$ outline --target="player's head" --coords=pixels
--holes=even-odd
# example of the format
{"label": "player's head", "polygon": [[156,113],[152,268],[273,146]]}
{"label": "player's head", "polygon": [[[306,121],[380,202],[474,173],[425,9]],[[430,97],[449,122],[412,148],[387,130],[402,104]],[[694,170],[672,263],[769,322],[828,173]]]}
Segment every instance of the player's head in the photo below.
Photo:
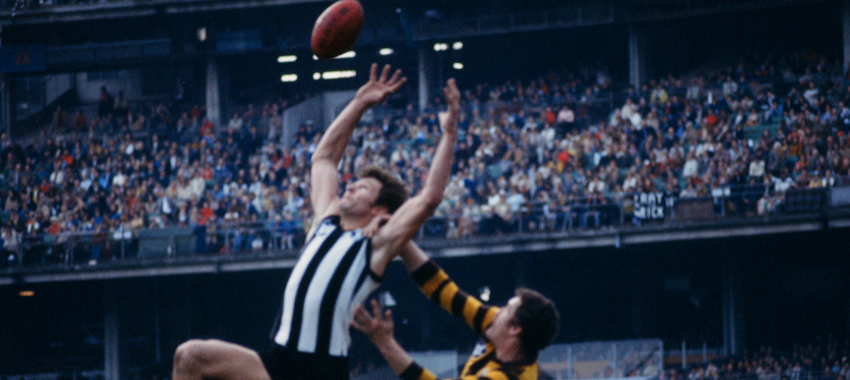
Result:
{"label": "player's head", "polygon": [[537,353],[551,344],[557,336],[559,331],[560,316],[555,303],[538,292],[527,288],[520,288],[516,290],[516,296],[520,298],[521,302],[515,313],[514,319],[516,324],[520,326],[522,330],[520,337],[523,350],[526,354],[536,357]]}
{"label": "player's head", "polygon": [[539,351],[545,348],[553,342],[559,331],[560,316],[554,303],[549,299],[538,292],[527,288],[519,288],[505,306],[501,309],[485,334],[490,341],[499,340],[509,337],[516,337],[519,341],[520,347],[526,358],[536,359]]}
{"label": "player's head", "polygon": [[343,212],[357,212],[361,210],[376,213],[384,211],[392,215],[408,198],[408,189],[404,182],[392,173],[380,167],[372,165],[367,165],[360,169],[357,174],[358,180],[348,185],[346,192],[340,205]]}

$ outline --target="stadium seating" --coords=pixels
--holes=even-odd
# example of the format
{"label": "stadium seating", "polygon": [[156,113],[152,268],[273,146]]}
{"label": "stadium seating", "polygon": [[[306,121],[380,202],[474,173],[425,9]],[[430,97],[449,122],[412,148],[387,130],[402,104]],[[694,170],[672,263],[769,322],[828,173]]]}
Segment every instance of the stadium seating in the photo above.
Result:
{"label": "stadium seating", "polygon": [[[741,70],[725,67],[696,72],[688,77],[653,80],[638,88],[613,85],[601,70],[595,75],[547,75],[540,78],[474,86],[464,90],[461,133],[452,180],[443,203],[420,236],[460,238],[478,235],[566,231],[663,222],[694,222],[724,218],[822,211],[827,207],[827,189],[847,183],[850,166],[850,100],[839,69],[830,67],[821,59],[782,68],[783,74],[771,76],[760,69],[776,62],[752,62]],[[102,234],[102,258],[123,257],[150,242],[139,242],[141,229],[180,227],[196,231],[193,253],[218,253],[297,248],[312,218],[307,178],[311,155],[321,135],[321,128],[308,123],[300,128],[291,147],[266,138],[280,128],[282,111],[290,104],[282,99],[243,107],[220,126],[208,122],[200,105],[176,105],[166,101],[130,101],[126,104],[84,105],[69,111],[57,110],[53,122],[38,135],[15,141],[2,137],[0,189],[6,196],[1,207],[4,264],[63,262],[97,262],[95,257],[73,257],[74,245]],[[431,104],[424,110],[380,108],[356,130],[340,167],[342,180],[348,180],[366,163],[389,165],[417,191],[421,187],[439,131],[435,116],[441,105]],[[828,75],[806,76],[806,68],[826,65]]]}

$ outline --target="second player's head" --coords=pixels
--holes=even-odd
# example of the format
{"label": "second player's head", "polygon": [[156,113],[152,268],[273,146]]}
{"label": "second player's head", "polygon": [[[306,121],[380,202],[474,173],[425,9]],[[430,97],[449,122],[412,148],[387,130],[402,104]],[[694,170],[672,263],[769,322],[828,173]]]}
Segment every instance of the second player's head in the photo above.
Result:
{"label": "second player's head", "polygon": [[552,301],[538,292],[527,288],[519,288],[507,304],[500,309],[495,318],[485,332],[485,335],[490,342],[516,340],[524,356],[529,359],[536,359],[539,351],[545,348],[552,343],[558,334],[560,317],[556,306]]}
{"label": "second player's head", "polygon": [[377,215],[385,213],[392,214],[409,198],[409,192],[405,183],[391,172],[378,166],[368,165],[360,169],[357,174],[357,180],[348,185],[340,205],[342,213],[356,214],[369,213]]}

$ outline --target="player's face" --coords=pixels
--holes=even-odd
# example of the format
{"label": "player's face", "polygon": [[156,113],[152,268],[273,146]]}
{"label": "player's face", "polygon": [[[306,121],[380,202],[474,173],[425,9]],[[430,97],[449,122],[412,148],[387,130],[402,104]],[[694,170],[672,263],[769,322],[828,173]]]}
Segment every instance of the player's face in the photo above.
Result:
{"label": "player's face", "polygon": [[521,303],[521,297],[515,296],[509,300],[507,304],[498,311],[493,322],[485,331],[485,335],[489,341],[493,342],[495,341],[502,340],[514,334],[518,333],[518,327],[514,322],[515,314],[517,309]]}
{"label": "player's face", "polygon": [[362,213],[371,211],[375,204],[382,185],[377,179],[366,177],[358,180],[348,185],[340,201],[340,209],[345,213],[354,215],[358,215]]}

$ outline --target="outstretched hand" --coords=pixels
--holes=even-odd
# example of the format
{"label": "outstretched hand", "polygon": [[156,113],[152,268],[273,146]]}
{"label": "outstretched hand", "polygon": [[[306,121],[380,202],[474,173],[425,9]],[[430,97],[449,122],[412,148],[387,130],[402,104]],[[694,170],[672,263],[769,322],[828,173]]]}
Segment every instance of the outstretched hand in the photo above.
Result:
{"label": "outstretched hand", "polygon": [[377,300],[371,299],[372,313],[370,314],[363,305],[358,305],[354,312],[354,317],[351,324],[354,328],[363,333],[373,342],[377,342],[383,339],[393,337],[394,327],[391,310],[386,310],[382,315]]}
{"label": "outstretched hand", "polygon": [[377,75],[378,64],[373,63],[370,70],[370,80],[360,88],[356,94],[355,98],[361,100],[369,107],[373,106],[382,102],[388,98],[392,94],[396,92],[408,79],[402,76],[402,71],[398,68],[391,78],[389,75],[391,69],[390,65],[385,65],[379,77]]}
{"label": "outstretched hand", "polygon": [[457,122],[460,109],[460,93],[456,85],[456,80],[452,78],[447,81],[447,85],[443,90],[447,106],[447,111],[441,112],[438,113],[438,117],[441,128],[445,131],[453,132],[457,132]]}

